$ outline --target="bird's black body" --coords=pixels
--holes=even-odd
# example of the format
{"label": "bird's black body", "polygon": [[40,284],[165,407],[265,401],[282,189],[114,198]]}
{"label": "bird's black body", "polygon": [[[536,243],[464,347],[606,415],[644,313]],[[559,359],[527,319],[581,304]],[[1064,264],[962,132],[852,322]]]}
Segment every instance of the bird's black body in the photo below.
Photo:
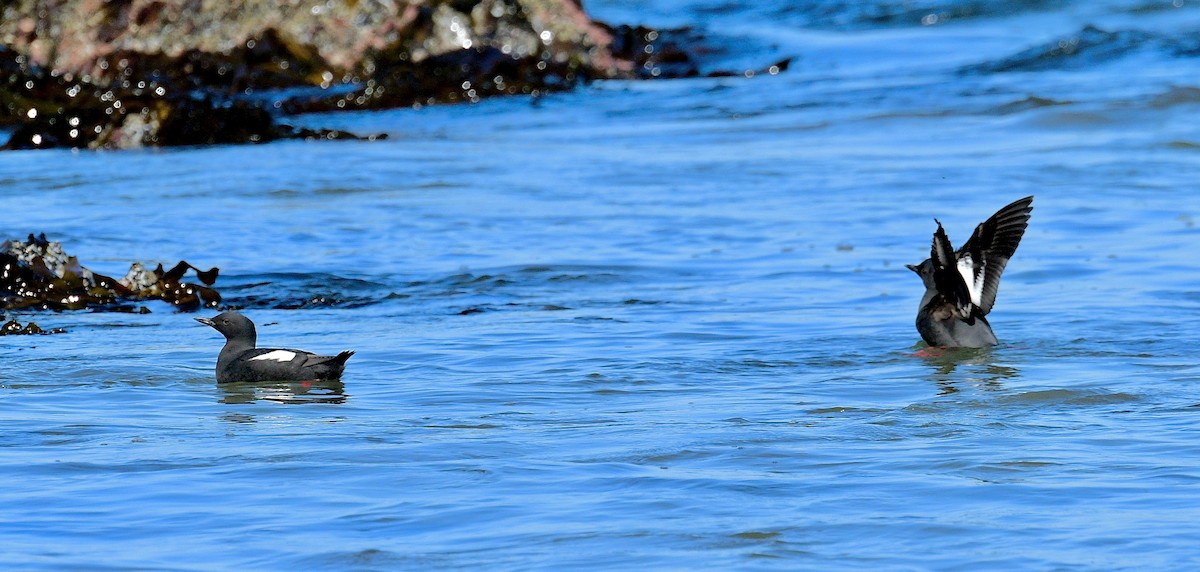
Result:
{"label": "bird's black body", "polygon": [[1000,278],[1009,259],[1013,256],[1028,225],[1034,198],[1030,196],[1011,203],[977,226],[972,236],[959,250],[955,251],[940,222],[933,236],[930,258],[917,265],[907,266],[921,277],[927,289],[921,301],[915,325],[923,338],[930,346],[963,347],[985,347],[999,343],[985,317],[995,303]]}
{"label": "bird's black body", "polygon": [[299,350],[268,348],[256,348],[256,333],[254,325],[249,319],[236,312],[229,311],[212,318],[195,318],[200,322],[212,327],[225,336],[226,342],[218,357],[216,368],[217,383],[276,381],[335,380],[341,377],[347,360],[353,355],[354,351],[344,351],[335,356],[321,356]]}

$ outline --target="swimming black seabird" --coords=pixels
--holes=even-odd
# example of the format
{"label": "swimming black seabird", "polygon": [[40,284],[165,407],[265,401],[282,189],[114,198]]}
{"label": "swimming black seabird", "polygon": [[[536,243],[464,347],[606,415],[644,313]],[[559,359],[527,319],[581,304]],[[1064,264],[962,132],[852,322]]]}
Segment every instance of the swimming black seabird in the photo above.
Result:
{"label": "swimming black seabird", "polygon": [[972,236],[958,251],[954,251],[951,243],[940,222],[933,236],[930,258],[917,265],[906,265],[920,276],[926,287],[916,320],[916,326],[923,339],[931,346],[956,347],[983,347],[996,345],[998,341],[985,317],[993,307],[1001,275],[1009,259],[1013,256],[1028,225],[1034,197],[1028,196],[1005,206],[976,228]]}
{"label": "swimming black seabird", "polygon": [[252,321],[236,312],[230,311],[211,318],[196,318],[196,321],[212,327],[225,336],[226,342],[219,355],[216,366],[217,383],[242,382],[336,380],[342,375],[346,361],[356,352],[344,351],[335,356],[320,356],[300,350],[265,348],[256,348],[256,331]]}

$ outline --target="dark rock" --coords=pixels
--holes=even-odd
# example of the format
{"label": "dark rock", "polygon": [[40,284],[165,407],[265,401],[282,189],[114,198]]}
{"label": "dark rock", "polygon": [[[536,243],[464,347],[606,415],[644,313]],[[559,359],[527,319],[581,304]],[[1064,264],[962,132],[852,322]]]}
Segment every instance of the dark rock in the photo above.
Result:
{"label": "dark rock", "polygon": [[172,87],[176,90],[202,90],[209,93],[234,96],[264,89],[274,89],[320,84],[332,68],[320,55],[316,48],[289,40],[273,28],[268,28],[225,52],[212,52],[190,47],[177,55],[169,55],[161,52],[145,53],[127,48],[109,55],[97,66],[112,72],[93,77],[93,81],[114,82],[134,78]]}
{"label": "dark rock", "polygon": [[344,109],[366,109],[470,101],[497,95],[534,94],[567,89],[587,80],[690,77],[701,74],[694,55],[705,38],[691,29],[663,30],[624,26],[612,27],[590,20],[578,0],[398,0],[386,2],[329,2],[312,4],[270,0],[237,0],[199,5],[189,0],[0,0],[0,45],[0,101],[0,122],[18,125],[7,149],[58,147],[113,148],[273,141],[282,138],[358,138],[340,131],[297,129],[278,123],[275,114]]}
{"label": "dark rock", "polygon": [[441,103],[476,102],[488,96],[525,94],[533,95],[566,89],[575,85],[586,77],[583,71],[567,62],[553,62],[534,57],[514,57],[492,46],[459,50],[427,58],[418,63],[398,58],[386,59],[379,55],[374,65],[378,72],[377,77],[367,81],[364,88],[340,95],[303,98],[298,97],[282,103],[280,107],[289,113],[351,109],[375,109]]}
{"label": "dark rock", "polygon": [[49,330],[44,330],[32,321],[23,326],[17,320],[10,320],[0,326],[0,336],[19,335],[46,335],[64,333],[67,331],[61,328],[53,328]]}
{"label": "dark rock", "polygon": [[342,139],[359,137],[342,131],[299,129],[277,123],[271,113],[252,102],[209,95],[182,87],[180,78],[149,74],[150,80],[124,81],[109,87],[102,87],[84,80],[74,80],[66,75],[54,75],[27,63],[27,57],[0,47],[0,124],[17,122],[18,126],[3,149],[30,149],[64,147],[99,149],[121,149],[148,146],[196,145],[271,141],[284,138],[305,138]]}
{"label": "dark rock", "polygon": [[54,327],[48,330],[42,330],[42,327],[31,322],[23,326],[16,320],[8,320],[4,325],[0,325],[0,336],[47,336],[51,333],[66,333],[66,331],[60,327]]}
{"label": "dark rock", "polygon": [[643,79],[662,78],[677,78],[694,77],[699,75],[699,68],[693,57],[683,46],[699,44],[703,39],[691,28],[658,30],[640,26],[634,27],[622,25],[610,29],[613,39],[611,49],[615,57],[632,62],[634,74]]}

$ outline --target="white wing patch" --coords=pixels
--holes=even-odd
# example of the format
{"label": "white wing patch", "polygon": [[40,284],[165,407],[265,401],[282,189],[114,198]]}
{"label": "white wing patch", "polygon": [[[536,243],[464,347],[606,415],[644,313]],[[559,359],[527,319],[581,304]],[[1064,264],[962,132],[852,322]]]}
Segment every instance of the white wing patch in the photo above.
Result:
{"label": "white wing patch", "polygon": [[252,358],[248,361],[265,360],[271,360],[281,362],[290,362],[296,357],[296,353],[284,350],[275,350]]}
{"label": "white wing patch", "polygon": [[981,306],[985,275],[986,273],[981,269],[977,276],[974,262],[970,254],[964,254],[958,261],[957,268],[968,288],[972,303],[977,307]]}

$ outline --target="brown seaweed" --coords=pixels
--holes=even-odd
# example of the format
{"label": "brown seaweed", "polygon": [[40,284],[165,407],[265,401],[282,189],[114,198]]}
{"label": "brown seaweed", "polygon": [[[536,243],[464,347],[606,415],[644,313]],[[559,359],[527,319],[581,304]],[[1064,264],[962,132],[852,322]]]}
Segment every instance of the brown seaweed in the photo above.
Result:
{"label": "brown seaweed", "polygon": [[[148,311],[144,308],[135,308],[136,303],[152,300],[165,301],[181,311],[194,311],[204,308],[217,308],[222,298],[212,286],[220,271],[216,268],[202,271],[183,260],[166,272],[160,263],[156,269],[149,270],[139,263],[133,263],[128,273],[119,280],[91,271],[63,250],[61,243],[49,241],[44,234],[36,236],[30,234],[26,241],[10,240],[0,244],[0,308],[7,309],[117,311],[121,312]],[[182,281],[188,270],[194,271],[201,284]]]}

